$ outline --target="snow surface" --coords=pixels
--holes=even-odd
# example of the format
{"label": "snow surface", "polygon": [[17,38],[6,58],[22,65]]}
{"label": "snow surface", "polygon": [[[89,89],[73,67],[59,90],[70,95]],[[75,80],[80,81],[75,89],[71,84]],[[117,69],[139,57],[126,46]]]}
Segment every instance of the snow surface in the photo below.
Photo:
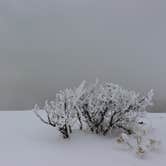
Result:
{"label": "snow surface", "polygon": [[56,129],[49,126],[45,125],[39,121],[32,111],[12,111],[14,112],[1,111],[0,114],[0,166],[50,166],[48,165],[55,166],[76,166],[86,166],[90,165],[101,166],[107,165],[122,166],[165,166],[166,162],[166,118],[166,114],[162,113],[162,114],[157,113],[149,114],[148,115],[152,122],[153,126],[153,131],[157,137],[161,140],[162,144],[160,150],[149,153],[145,158],[141,159],[136,156],[133,152],[126,147],[120,146],[117,144],[115,138],[99,136],[93,134],[81,133],[78,131],[73,133],[70,140],[64,140],[57,134]]}

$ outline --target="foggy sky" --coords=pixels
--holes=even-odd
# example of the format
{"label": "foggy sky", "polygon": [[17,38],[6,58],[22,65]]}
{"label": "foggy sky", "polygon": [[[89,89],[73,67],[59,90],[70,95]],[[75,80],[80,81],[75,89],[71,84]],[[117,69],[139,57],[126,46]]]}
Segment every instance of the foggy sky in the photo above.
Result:
{"label": "foggy sky", "polygon": [[57,90],[69,87],[78,86],[80,82],[85,79],[93,83],[97,77],[103,81],[111,81],[127,88],[145,93],[153,87],[155,91],[155,101],[156,105],[153,110],[160,111],[165,111],[166,95],[166,21],[166,0],[67,0],[0,0],[0,110],[31,109],[35,103],[42,103],[46,98],[53,99]]}

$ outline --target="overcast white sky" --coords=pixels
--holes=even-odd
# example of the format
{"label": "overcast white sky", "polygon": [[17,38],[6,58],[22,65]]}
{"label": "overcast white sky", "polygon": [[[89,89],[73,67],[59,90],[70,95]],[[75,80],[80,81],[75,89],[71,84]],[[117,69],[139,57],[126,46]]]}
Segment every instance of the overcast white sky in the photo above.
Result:
{"label": "overcast white sky", "polygon": [[76,86],[84,79],[94,81],[96,77],[117,83],[125,87],[137,90],[137,91],[146,92],[153,87],[156,92],[156,99],[157,105],[155,109],[164,111],[166,99],[166,31],[166,0],[67,0],[0,0],[0,109],[31,109],[35,103],[39,103],[48,97],[53,99],[57,90],[62,88]]}

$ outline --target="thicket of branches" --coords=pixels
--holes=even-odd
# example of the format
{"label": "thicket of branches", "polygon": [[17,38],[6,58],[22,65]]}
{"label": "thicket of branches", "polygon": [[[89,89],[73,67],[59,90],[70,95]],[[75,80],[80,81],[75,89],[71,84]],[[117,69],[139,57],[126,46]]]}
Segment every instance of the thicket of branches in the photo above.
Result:
{"label": "thicket of branches", "polygon": [[[35,113],[40,120],[44,123],[57,128],[64,138],[69,138],[71,133],[73,129],[77,127],[81,130],[85,130],[85,129],[97,134],[107,135],[107,134],[112,132],[113,129],[118,129],[127,134],[135,134],[137,125],[140,125],[137,120],[140,117],[146,112],[146,108],[152,105],[153,90],[149,91],[145,97],[133,91],[127,90],[123,88],[118,85],[111,83],[100,83],[97,81],[91,85],[87,85],[84,80],[79,87],[71,89],[67,89],[60,91],[56,94],[55,100],[50,102],[46,101],[45,105],[42,109],[36,104],[34,108]],[[42,116],[45,111],[45,118]]]}

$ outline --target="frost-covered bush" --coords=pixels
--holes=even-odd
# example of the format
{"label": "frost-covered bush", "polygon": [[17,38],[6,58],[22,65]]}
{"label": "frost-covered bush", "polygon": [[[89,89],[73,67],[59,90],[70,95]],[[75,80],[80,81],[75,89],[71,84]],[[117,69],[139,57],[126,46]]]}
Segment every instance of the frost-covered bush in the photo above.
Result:
{"label": "frost-covered bush", "polygon": [[118,128],[130,134],[134,133],[134,128],[132,127],[136,125],[136,119],[143,115],[146,111],[147,106],[153,105],[152,104],[152,99],[153,93],[152,89],[147,95],[148,96],[142,96],[136,92],[127,90],[117,85],[111,83],[107,83],[99,84],[97,81],[95,84],[85,89],[83,94],[79,100],[77,101],[79,109],[81,110],[81,114],[85,122],[91,131],[96,133],[97,134],[101,134],[105,135],[113,129]]}
{"label": "frost-covered bush", "polygon": [[[152,100],[153,94],[153,90],[149,91],[145,97],[134,91],[125,89],[118,85],[111,83],[106,82],[102,83],[98,81],[91,85],[87,85],[84,80],[78,88],[68,89],[62,90],[57,93],[54,101],[46,101],[44,106],[41,110],[37,104],[34,108],[34,111],[38,118],[44,123],[56,128],[61,134],[63,138],[69,138],[71,133],[73,129],[87,130],[93,133],[103,135],[111,134],[115,131],[119,131],[121,133],[119,138],[117,140],[118,143],[123,143],[127,144],[130,148],[135,149],[136,153],[141,156],[148,150],[146,149],[152,149],[157,146],[159,142],[152,138],[148,138],[146,135],[148,131],[148,128],[146,128],[146,123],[143,119],[146,114],[147,107],[153,105]],[[45,116],[42,114],[45,113]]]}
{"label": "frost-covered bush", "polygon": [[[152,105],[152,101],[153,91],[151,90],[146,96],[142,96],[138,93],[131,91],[125,89],[115,84],[111,83],[99,83],[97,80],[96,83],[91,85],[85,86],[85,82],[84,80],[78,88],[68,89],[63,90],[56,94],[55,100],[50,102],[46,101],[44,108],[40,109],[38,105],[35,106],[34,110],[37,116],[41,121],[58,129],[64,138],[68,138],[72,132],[73,128],[79,125],[80,130],[84,129],[88,129],[92,132],[105,135],[110,132],[114,129],[119,129],[124,132],[128,134],[133,134],[137,131],[135,129],[139,123],[136,123],[138,118],[142,116],[146,111],[147,106]],[[45,111],[46,115],[46,120],[40,114],[40,110]]]}
{"label": "frost-covered bush", "polygon": [[82,129],[81,115],[76,104],[80,97],[81,94],[82,96],[83,85],[84,87],[84,81],[78,88],[74,90],[70,89],[67,89],[59,91],[60,92],[56,94],[55,100],[50,102],[46,101],[45,104],[44,108],[42,109],[46,114],[46,119],[43,118],[42,115],[40,115],[41,110],[38,105],[35,105],[34,110],[35,113],[40,120],[46,124],[53,126],[51,127],[56,127],[59,131],[62,134],[63,138],[69,138],[69,136],[72,132],[72,128],[77,121],[79,121],[80,125],[80,129]]}

